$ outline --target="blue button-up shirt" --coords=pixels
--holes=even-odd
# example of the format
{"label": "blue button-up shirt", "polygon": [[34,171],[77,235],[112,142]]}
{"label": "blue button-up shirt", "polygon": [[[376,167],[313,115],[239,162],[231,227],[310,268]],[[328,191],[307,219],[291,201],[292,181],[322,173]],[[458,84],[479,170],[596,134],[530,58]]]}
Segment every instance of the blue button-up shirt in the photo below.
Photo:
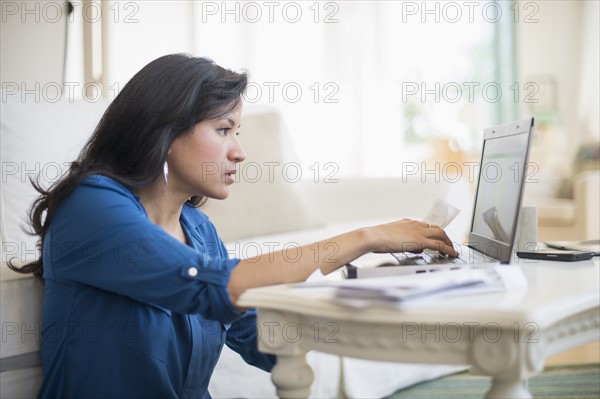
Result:
{"label": "blue button-up shirt", "polygon": [[182,244],[150,221],[138,198],[122,185],[105,176],[94,175],[89,177],[57,208],[46,236],[42,255],[44,264],[45,296],[42,337],[42,358],[44,381],[40,393],[41,398],[196,398],[209,397],[207,387],[224,343],[240,354],[246,362],[269,371],[275,362],[273,357],[259,353],[256,346],[257,334],[255,313],[251,311],[241,314],[232,306],[226,288],[232,270],[240,260],[230,259],[213,225],[203,213],[187,204],[182,208],[181,221],[190,245]]}

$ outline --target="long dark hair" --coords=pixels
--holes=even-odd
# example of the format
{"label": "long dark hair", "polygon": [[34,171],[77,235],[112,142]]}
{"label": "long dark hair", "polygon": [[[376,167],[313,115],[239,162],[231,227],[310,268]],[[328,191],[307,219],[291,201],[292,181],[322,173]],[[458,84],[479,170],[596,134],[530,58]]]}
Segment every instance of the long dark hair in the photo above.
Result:
{"label": "long dark hair", "polygon": [[[31,178],[31,183],[40,195],[34,202],[29,212],[29,223],[32,230],[29,234],[39,236],[38,247],[39,259],[19,267],[8,261],[9,268],[21,273],[33,273],[40,278],[43,274],[42,251],[45,237],[57,206],[90,174],[100,174],[110,177],[132,190],[139,189],[152,183],[162,172],[169,148],[175,139],[190,132],[192,127],[199,122],[220,117],[230,112],[240,104],[249,79],[245,73],[237,73],[223,68],[208,59],[192,57],[185,54],[173,54],[156,59],[139,71],[124,87],[107,109],[91,137],[63,177],[46,189]],[[192,206],[201,206],[204,198],[195,196],[187,200]]]}

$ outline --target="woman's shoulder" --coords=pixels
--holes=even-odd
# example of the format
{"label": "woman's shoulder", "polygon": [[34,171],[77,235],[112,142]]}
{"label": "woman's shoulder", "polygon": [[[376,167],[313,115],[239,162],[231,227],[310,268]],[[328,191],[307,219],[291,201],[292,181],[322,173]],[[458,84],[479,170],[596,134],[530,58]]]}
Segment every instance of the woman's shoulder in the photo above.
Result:
{"label": "woman's shoulder", "polygon": [[136,197],[127,187],[111,178],[100,174],[94,174],[87,177],[80,183],[63,203],[63,207],[66,206],[71,211],[80,208],[88,212],[93,209],[98,210],[104,208],[110,208],[117,204],[123,206],[144,210]]}
{"label": "woman's shoulder", "polygon": [[98,174],[93,174],[86,177],[81,183],[80,188],[86,189],[87,188],[94,190],[104,190],[113,191],[134,198],[134,196],[132,192],[122,184],[114,179],[104,175]]}

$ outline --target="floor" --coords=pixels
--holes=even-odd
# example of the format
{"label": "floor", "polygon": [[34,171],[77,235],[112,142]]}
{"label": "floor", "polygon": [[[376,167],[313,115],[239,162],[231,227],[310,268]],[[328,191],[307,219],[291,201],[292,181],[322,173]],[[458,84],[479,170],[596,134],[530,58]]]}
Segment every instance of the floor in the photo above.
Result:
{"label": "floor", "polygon": [[570,364],[593,363],[600,363],[600,340],[592,343],[571,349],[571,350],[560,353],[548,358],[545,363],[545,365],[561,365]]}

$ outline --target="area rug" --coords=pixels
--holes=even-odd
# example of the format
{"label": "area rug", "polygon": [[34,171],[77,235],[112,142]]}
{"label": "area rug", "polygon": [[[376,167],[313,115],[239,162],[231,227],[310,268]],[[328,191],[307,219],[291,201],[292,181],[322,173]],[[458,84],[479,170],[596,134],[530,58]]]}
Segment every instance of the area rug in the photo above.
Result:
{"label": "area rug", "polygon": [[[528,387],[534,398],[600,399],[600,364],[588,364],[557,366],[549,366],[540,374],[528,380]],[[462,399],[483,398],[491,383],[491,377],[476,376],[467,371],[436,380],[418,384],[399,391],[392,395],[387,399],[435,399],[458,398]]]}

